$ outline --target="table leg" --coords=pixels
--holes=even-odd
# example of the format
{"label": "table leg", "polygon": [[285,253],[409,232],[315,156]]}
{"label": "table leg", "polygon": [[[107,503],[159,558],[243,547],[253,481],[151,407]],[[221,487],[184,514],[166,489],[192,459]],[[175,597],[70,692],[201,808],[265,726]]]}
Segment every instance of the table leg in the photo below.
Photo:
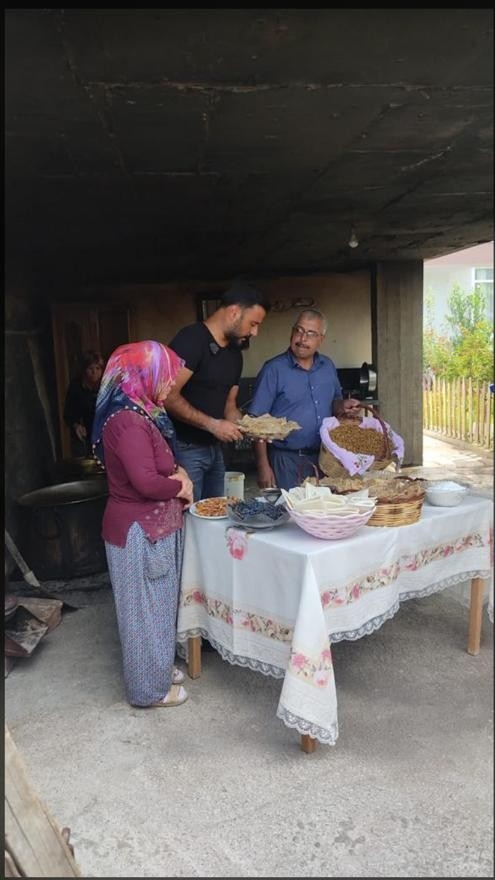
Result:
{"label": "table leg", "polygon": [[306,753],[310,754],[314,752],[316,748],[317,743],[316,739],[307,734],[303,734],[305,735],[301,735],[300,740],[301,749]]}
{"label": "table leg", "polygon": [[193,679],[199,678],[201,675],[201,649],[202,643],[201,636],[196,636],[188,639],[188,657],[187,664],[189,677]]}
{"label": "table leg", "polygon": [[469,618],[469,626],[467,652],[472,655],[479,655],[480,647],[483,600],[483,596],[485,584],[483,578],[476,577],[471,580],[471,592]]}

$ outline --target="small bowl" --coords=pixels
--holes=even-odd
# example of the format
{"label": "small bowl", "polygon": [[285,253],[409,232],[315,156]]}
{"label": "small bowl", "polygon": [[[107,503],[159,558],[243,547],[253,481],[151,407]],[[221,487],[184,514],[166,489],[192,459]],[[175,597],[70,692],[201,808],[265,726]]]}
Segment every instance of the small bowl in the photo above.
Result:
{"label": "small bowl", "polygon": [[452,507],[460,504],[469,491],[468,487],[452,481],[441,481],[443,482],[433,483],[426,486],[425,492],[428,503],[434,506]]}

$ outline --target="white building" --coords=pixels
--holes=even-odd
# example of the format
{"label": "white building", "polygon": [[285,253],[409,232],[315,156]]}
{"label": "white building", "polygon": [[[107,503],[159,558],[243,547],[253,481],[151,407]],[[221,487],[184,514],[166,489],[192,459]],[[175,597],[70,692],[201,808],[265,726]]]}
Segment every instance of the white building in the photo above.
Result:
{"label": "white building", "polygon": [[[448,299],[456,283],[466,292],[471,292],[478,288],[482,289],[486,298],[487,316],[492,322],[494,315],[493,275],[493,241],[449,254],[442,257],[430,260],[424,262],[424,292],[425,320],[431,316],[433,320],[433,328],[439,333],[446,333],[447,329],[445,318],[448,312]],[[427,304],[431,303],[431,311]]]}

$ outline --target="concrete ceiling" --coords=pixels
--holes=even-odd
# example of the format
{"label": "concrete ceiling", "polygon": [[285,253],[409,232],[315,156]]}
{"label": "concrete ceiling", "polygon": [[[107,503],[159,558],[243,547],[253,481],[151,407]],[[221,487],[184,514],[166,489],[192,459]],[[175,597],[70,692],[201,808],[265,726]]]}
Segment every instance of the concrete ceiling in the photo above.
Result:
{"label": "concrete ceiling", "polygon": [[[316,10],[19,9],[5,11],[6,237],[8,264],[28,266],[41,276],[72,275],[81,282],[226,278],[243,273],[261,276],[359,269],[381,260],[423,260],[493,239],[492,189],[493,91],[493,14],[490,9]],[[352,223],[361,245],[353,250],[347,244]]]}

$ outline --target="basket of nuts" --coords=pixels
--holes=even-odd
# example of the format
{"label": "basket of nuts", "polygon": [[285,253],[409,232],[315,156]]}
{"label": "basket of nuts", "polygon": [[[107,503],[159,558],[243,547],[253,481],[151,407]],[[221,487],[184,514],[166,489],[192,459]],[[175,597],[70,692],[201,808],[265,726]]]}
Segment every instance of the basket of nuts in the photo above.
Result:
{"label": "basket of nuts", "polygon": [[343,418],[339,420],[335,418],[324,419],[320,432],[321,444],[318,463],[321,471],[328,477],[341,477],[363,473],[369,470],[382,470],[393,464],[397,470],[403,458],[403,440],[392,431],[390,427],[373,408],[363,407],[364,411],[372,414],[359,419],[353,418]]}

